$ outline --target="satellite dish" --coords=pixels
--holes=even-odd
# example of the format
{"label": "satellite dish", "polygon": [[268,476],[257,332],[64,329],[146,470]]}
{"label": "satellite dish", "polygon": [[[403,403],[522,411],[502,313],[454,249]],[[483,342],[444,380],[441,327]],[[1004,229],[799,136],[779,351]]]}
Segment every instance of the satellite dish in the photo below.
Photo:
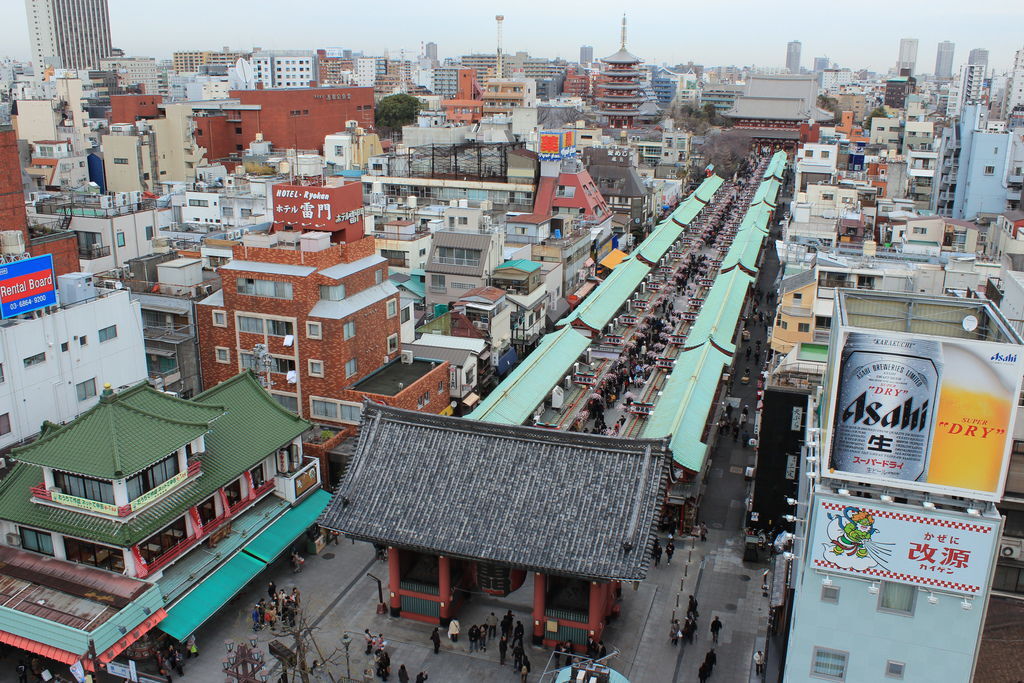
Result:
{"label": "satellite dish", "polygon": [[254,82],[254,74],[252,64],[248,61],[240,57],[235,64],[236,73],[243,86],[243,89],[247,89],[251,88]]}
{"label": "satellite dish", "polygon": [[973,332],[978,326],[978,320],[976,316],[972,315],[968,315],[963,318],[962,322],[962,326],[965,331],[969,332]]}

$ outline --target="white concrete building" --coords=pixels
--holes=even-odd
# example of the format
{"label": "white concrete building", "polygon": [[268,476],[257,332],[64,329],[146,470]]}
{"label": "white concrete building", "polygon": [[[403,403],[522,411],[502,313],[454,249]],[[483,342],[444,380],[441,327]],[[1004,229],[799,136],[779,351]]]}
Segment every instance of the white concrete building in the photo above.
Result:
{"label": "white concrete building", "polygon": [[108,57],[100,60],[100,70],[115,71],[118,75],[118,83],[122,86],[142,85],[146,94],[158,94],[160,90],[159,85],[159,71],[155,58],[149,57]]}
{"label": "white concrete building", "polygon": [[311,81],[318,80],[318,73],[316,53],[312,51],[265,51],[261,50],[253,53],[250,61],[253,67],[254,83],[262,83],[263,87],[272,88],[309,87]]}
{"label": "white concrete building", "polygon": [[[93,297],[78,303],[66,303],[52,312],[35,317],[24,316],[7,321],[0,328],[0,447],[5,447],[38,433],[44,420],[58,423],[68,421],[94,405],[105,382],[116,388],[138,383],[147,377],[144,343],[139,305],[125,290],[97,290],[91,285],[84,285],[76,292]],[[72,296],[67,290],[62,299],[69,300]]]}

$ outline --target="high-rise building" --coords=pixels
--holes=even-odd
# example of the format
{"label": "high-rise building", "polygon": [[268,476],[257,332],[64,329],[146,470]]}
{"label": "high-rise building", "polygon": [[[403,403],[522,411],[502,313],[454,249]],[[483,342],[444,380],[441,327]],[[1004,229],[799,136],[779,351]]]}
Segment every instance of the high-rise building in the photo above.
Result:
{"label": "high-rise building", "polygon": [[1024,108],[1024,47],[1016,51],[1014,62],[1007,84],[1006,92],[1005,113],[1007,117],[1018,108]]}
{"label": "high-rise building", "polygon": [[431,60],[432,64],[438,64],[437,49],[437,44],[433,42],[428,42],[425,46],[424,54],[427,59]]}
{"label": "high-rise building", "polygon": [[33,60],[37,76],[41,75],[48,65],[71,69],[97,69],[101,59],[112,54],[107,0],[26,0],[26,7]]}
{"label": "high-rise building", "polygon": [[968,60],[968,64],[973,65],[982,65],[987,70],[989,55],[989,50],[982,48],[975,48],[970,51]]}
{"label": "high-rise building", "polygon": [[801,50],[802,45],[800,41],[792,41],[787,44],[786,68],[789,72],[795,74],[800,74]]}
{"label": "high-rise building", "polygon": [[906,38],[901,38],[899,45],[899,53],[896,68],[896,76],[903,75],[903,69],[908,69],[910,72],[904,75],[914,76],[919,42],[918,39]]}
{"label": "high-rise building", "polygon": [[955,45],[952,41],[942,41],[938,42],[934,75],[938,79],[950,79],[952,75]]}
{"label": "high-rise building", "polygon": [[818,57],[814,58],[813,65],[813,72],[819,73],[824,71],[829,68],[829,59],[826,55],[825,57]]}
{"label": "high-rise building", "polygon": [[588,45],[584,45],[580,47],[579,63],[582,65],[589,64],[594,61],[594,48]]}
{"label": "high-rise building", "polygon": [[983,103],[984,95],[984,87],[985,70],[982,65],[964,64],[961,68],[957,81],[951,85],[946,114],[951,117],[958,116],[966,105]]}

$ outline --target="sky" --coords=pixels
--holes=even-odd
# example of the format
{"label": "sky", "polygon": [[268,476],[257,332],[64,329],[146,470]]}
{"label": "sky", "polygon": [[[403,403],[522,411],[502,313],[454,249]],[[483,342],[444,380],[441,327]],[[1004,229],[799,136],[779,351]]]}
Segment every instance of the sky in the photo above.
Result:
{"label": "sky", "polygon": [[[1017,0],[859,0],[829,15],[827,3],[790,0],[647,0],[640,4],[594,0],[585,3],[521,0],[505,5],[463,0],[430,3],[419,0],[391,0],[383,12],[376,3],[353,3],[334,0],[217,2],[208,0],[173,0],[168,4],[135,0],[109,0],[113,45],[131,56],[169,57],[174,50],[264,47],[270,49],[348,48],[369,54],[416,55],[427,41],[437,42],[440,58],[475,52],[493,52],[496,40],[495,13],[504,13],[504,51],[527,51],[533,56],[577,60],[581,44],[593,45],[596,58],[617,51],[622,10],[629,5],[627,48],[647,62],[673,64],[691,61],[706,65],[784,66],[787,42],[802,41],[802,66],[809,68],[815,56],[827,56],[841,67],[885,71],[895,64],[900,37],[919,38],[918,73],[933,72],[937,42],[951,39],[956,45],[954,65],[965,63],[970,48],[985,47],[991,51],[989,66],[999,72],[1011,67],[1014,51],[1024,46],[1024,3]],[[30,52],[23,0],[0,0],[0,55],[28,60]]]}

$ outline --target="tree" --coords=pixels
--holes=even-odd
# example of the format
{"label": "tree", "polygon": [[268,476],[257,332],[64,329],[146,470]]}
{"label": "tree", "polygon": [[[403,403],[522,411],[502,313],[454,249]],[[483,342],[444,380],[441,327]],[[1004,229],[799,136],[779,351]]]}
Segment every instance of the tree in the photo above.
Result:
{"label": "tree", "polygon": [[708,163],[714,164],[716,173],[722,177],[727,178],[740,169],[749,151],[750,145],[750,138],[735,130],[724,130],[707,135],[702,150],[704,159]]}
{"label": "tree", "polygon": [[872,123],[872,119],[877,117],[886,118],[887,114],[885,107],[877,107],[869,113],[864,122],[864,130],[869,133],[870,133]]}
{"label": "tree", "polygon": [[841,114],[839,108],[838,99],[824,94],[819,94],[817,98],[817,106],[822,109],[831,112],[833,115],[833,122],[839,122]]}
{"label": "tree", "polygon": [[375,123],[378,128],[393,129],[399,129],[403,126],[414,122],[421,107],[421,102],[416,98],[407,94],[397,94],[384,97],[378,102],[375,113]]}

